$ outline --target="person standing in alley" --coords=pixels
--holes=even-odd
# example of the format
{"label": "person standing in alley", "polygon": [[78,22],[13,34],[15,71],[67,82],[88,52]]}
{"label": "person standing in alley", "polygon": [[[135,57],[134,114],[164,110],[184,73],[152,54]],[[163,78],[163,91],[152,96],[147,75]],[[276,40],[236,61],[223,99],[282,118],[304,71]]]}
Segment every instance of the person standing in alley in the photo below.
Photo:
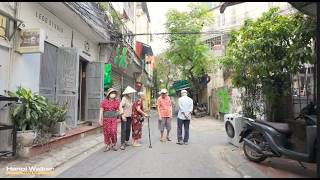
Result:
{"label": "person standing in alley", "polygon": [[106,97],[100,104],[99,123],[102,127],[103,126],[104,137],[104,141],[106,145],[106,149],[104,150],[105,152],[110,150],[111,149],[115,151],[117,151],[116,142],[117,144],[117,121],[119,117],[119,112],[120,102],[117,98],[116,100],[117,95],[117,91],[115,89],[111,88],[107,90]]}
{"label": "person standing in alley", "polygon": [[[179,109],[177,120],[178,125],[177,126],[177,134],[178,144],[182,145],[183,144],[187,145],[188,144],[189,136],[189,127],[191,118],[191,114],[193,110],[193,101],[189,96],[188,98],[188,93],[186,90],[182,90],[181,92],[181,96],[178,101]],[[184,139],[182,139],[182,125],[184,128]]]}
{"label": "person standing in alley", "polygon": [[[172,110],[172,103],[170,98],[167,94],[167,90],[166,89],[162,89],[160,93],[161,93],[161,95],[158,99],[157,102],[157,106],[159,117],[159,127],[161,138],[160,136],[160,141],[163,142],[166,140],[171,141],[169,134],[171,129]],[[164,136],[164,131],[165,127],[167,131],[167,135],[165,140]]]}
{"label": "person standing in alley", "polygon": [[128,86],[127,87],[123,93],[122,94],[124,95],[121,101],[120,105],[121,123],[121,144],[120,148],[121,150],[125,150],[125,146],[129,146],[129,142],[132,122],[131,116],[132,116],[132,94],[136,92],[132,87]]}
{"label": "person standing in alley", "polygon": [[145,116],[146,117],[148,117],[148,114],[144,112],[143,102],[145,98],[145,94],[143,92],[139,92],[138,95],[139,100],[135,101],[132,107],[132,131],[133,147],[140,147],[141,145],[139,142],[139,141],[142,137],[142,129]]}

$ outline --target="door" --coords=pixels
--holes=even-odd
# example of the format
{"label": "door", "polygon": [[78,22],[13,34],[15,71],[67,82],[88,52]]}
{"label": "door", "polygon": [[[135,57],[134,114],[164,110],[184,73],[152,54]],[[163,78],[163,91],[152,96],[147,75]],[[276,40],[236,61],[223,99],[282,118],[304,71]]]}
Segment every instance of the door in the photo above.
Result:
{"label": "door", "polygon": [[77,113],[78,105],[77,107],[78,97],[78,81],[79,59],[79,55],[77,49],[71,48],[59,48],[57,55],[57,63],[56,96],[56,102],[62,105],[66,103],[68,107],[67,118],[66,122],[69,127],[76,127],[77,123]]}
{"label": "door", "polygon": [[103,97],[103,69],[104,63],[102,62],[90,62],[89,64],[88,62],[86,77],[86,82],[87,86],[86,87],[87,91],[86,96],[87,97],[86,102],[87,111],[86,114],[86,119],[87,121],[98,122],[99,115],[100,103],[102,101]]}
{"label": "door", "polygon": [[58,48],[55,46],[45,42],[44,47],[44,52],[41,56],[40,81],[40,87],[39,91],[40,95],[45,96],[51,102],[55,102],[55,88],[57,69],[57,58]]}
{"label": "door", "polygon": [[85,118],[86,104],[86,70],[88,61],[80,57],[79,66],[79,80],[78,97],[78,115],[77,120],[78,118],[78,123],[80,123],[80,121],[85,121],[86,116]]}

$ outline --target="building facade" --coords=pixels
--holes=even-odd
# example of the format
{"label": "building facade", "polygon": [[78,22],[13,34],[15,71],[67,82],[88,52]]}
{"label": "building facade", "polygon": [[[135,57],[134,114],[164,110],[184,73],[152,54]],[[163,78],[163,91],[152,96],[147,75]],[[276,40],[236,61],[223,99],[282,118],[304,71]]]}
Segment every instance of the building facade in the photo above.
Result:
{"label": "building facade", "polygon": [[[133,60],[131,61],[136,61],[141,67],[140,71],[135,71],[134,74],[135,87],[136,87],[138,91],[142,91],[146,94],[145,107],[150,108],[151,101],[152,83],[152,65],[150,62],[154,54],[145,54],[144,48],[140,53],[137,48],[137,43],[143,44],[142,48],[149,46],[152,39],[150,35],[136,35],[134,34],[151,33],[150,22],[151,24],[150,16],[148,11],[148,7],[146,2],[112,2],[112,4],[116,10],[122,18],[125,26],[123,30],[124,38],[130,46],[134,48],[134,52],[132,52],[132,56]],[[142,84],[142,87],[138,86]],[[152,48],[150,47],[150,48],[152,52]]]}
{"label": "building facade", "polygon": [[[90,121],[97,125],[99,113],[100,103],[104,96],[104,64],[111,64],[113,87],[121,92],[129,85],[135,88],[138,82],[143,84],[142,90],[149,94],[148,90],[151,85],[150,64],[146,64],[146,59],[140,59],[137,55],[135,48],[136,40],[149,44],[150,38],[142,39],[126,35],[138,32],[150,32],[150,19],[146,3],[132,2],[125,2],[115,3],[115,9],[110,3],[106,2],[108,9],[102,9],[100,3],[90,2],[1,2],[0,7],[0,54],[1,58],[0,65],[0,95],[8,95],[5,91],[16,91],[19,86],[29,89],[46,97],[52,102],[68,105],[67,124],[69,128],[76,128],[81,124]],[[6,123],[10,121],[8,108],[1,108],[5,104],[0,104],[0,122]],[[124,66],[120,66],[115,60],[121,54],[124,58]],[[5,137],[2,133],[0,141],[6,143],[9,134]],[[145,104],[151,104],[149,95]],[[115,25],[120,22],[120,26]]]}
{"label": "building facade", "polygon": [[[266,12],[272,7],[279,7],[282,14],[287,14],[295,12],[289,3],[283,2],[247,2],[234,5],[227,8],[224,13],[220,14],[220,10],[221,2],[212,2],[212,4],[205,3],[212,10],[214,14],[215,22],[210,27],[206,27],[203,31],[211,31],[214,33],[203,36],[203,40],[209,47],[212,51],[214,57],[220,57],[225,55],[228,42],[229,38],[229,32],[234,29],[239,29],[243,24],[245,20],[249,18],[254,19],[261,17],[262,13]],[[208,105],[210,114],[218,119],[221,114],[219,107],[221,104],[218,95],[221,90],[225,88],[229,89],[229,98],[232,102],[228,111],[231,112],[237,112],[241,111],[241,107],[233,107],[235,106],[239,106],[239,99],[233,99],[236,98],[240,98],[239,94],[239,90],[234,88],[229,75],[221,69],[215,69],[214,72],[210,73],[211,80],[208,84],[206,89],[202,90],[202,95],[201,101]]]}

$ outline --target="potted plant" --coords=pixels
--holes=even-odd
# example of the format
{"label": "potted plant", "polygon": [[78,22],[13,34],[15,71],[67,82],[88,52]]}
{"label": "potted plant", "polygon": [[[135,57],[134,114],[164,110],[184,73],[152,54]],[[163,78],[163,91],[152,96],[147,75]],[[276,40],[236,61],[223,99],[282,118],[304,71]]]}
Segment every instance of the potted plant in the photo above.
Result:
{"label": "potted plant", "polygon": [[16,125],[18,131],[17,132],[17,140],[18,144],[24,146],[22,147],[27,147],[32,145],[36,135],[35,131],[39,125],[40,118],[44,116],[43,114],[45,113],[47,109],[47,105],[45,97],[36,94],[31,92],[32,91],[21,87],[20,86],[16,92],[17,93],[12,93],[9,95],[13,96],[18,97],[20,102],[11,112],[11,115],[12,119]]}
{"label": "potted plant", "polygon": [[67,112],[67,104],[63,105],[63,106],[56,104],[54,104],[50,103],[48,107],[49,107],[49,110],[50,116],[49,116],[53,123],[52,130],[54,136],[64,136],[66,133],[67,126],[65,120],[66,120]]}

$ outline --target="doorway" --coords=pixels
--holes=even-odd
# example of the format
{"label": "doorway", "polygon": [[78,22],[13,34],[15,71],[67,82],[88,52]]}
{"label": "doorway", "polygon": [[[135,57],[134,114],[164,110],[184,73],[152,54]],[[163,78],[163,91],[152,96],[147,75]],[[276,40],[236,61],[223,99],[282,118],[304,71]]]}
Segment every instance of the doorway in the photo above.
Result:
{"label": "doorway", "polygon": [[80,56],[79,67],[79,75],[78,98],[78,119],[78,123],[81,123],[85,121],[86,119],[86,114],[85,116],[86,108],[86,72],[88,61],[85,59],[81,57]]}

